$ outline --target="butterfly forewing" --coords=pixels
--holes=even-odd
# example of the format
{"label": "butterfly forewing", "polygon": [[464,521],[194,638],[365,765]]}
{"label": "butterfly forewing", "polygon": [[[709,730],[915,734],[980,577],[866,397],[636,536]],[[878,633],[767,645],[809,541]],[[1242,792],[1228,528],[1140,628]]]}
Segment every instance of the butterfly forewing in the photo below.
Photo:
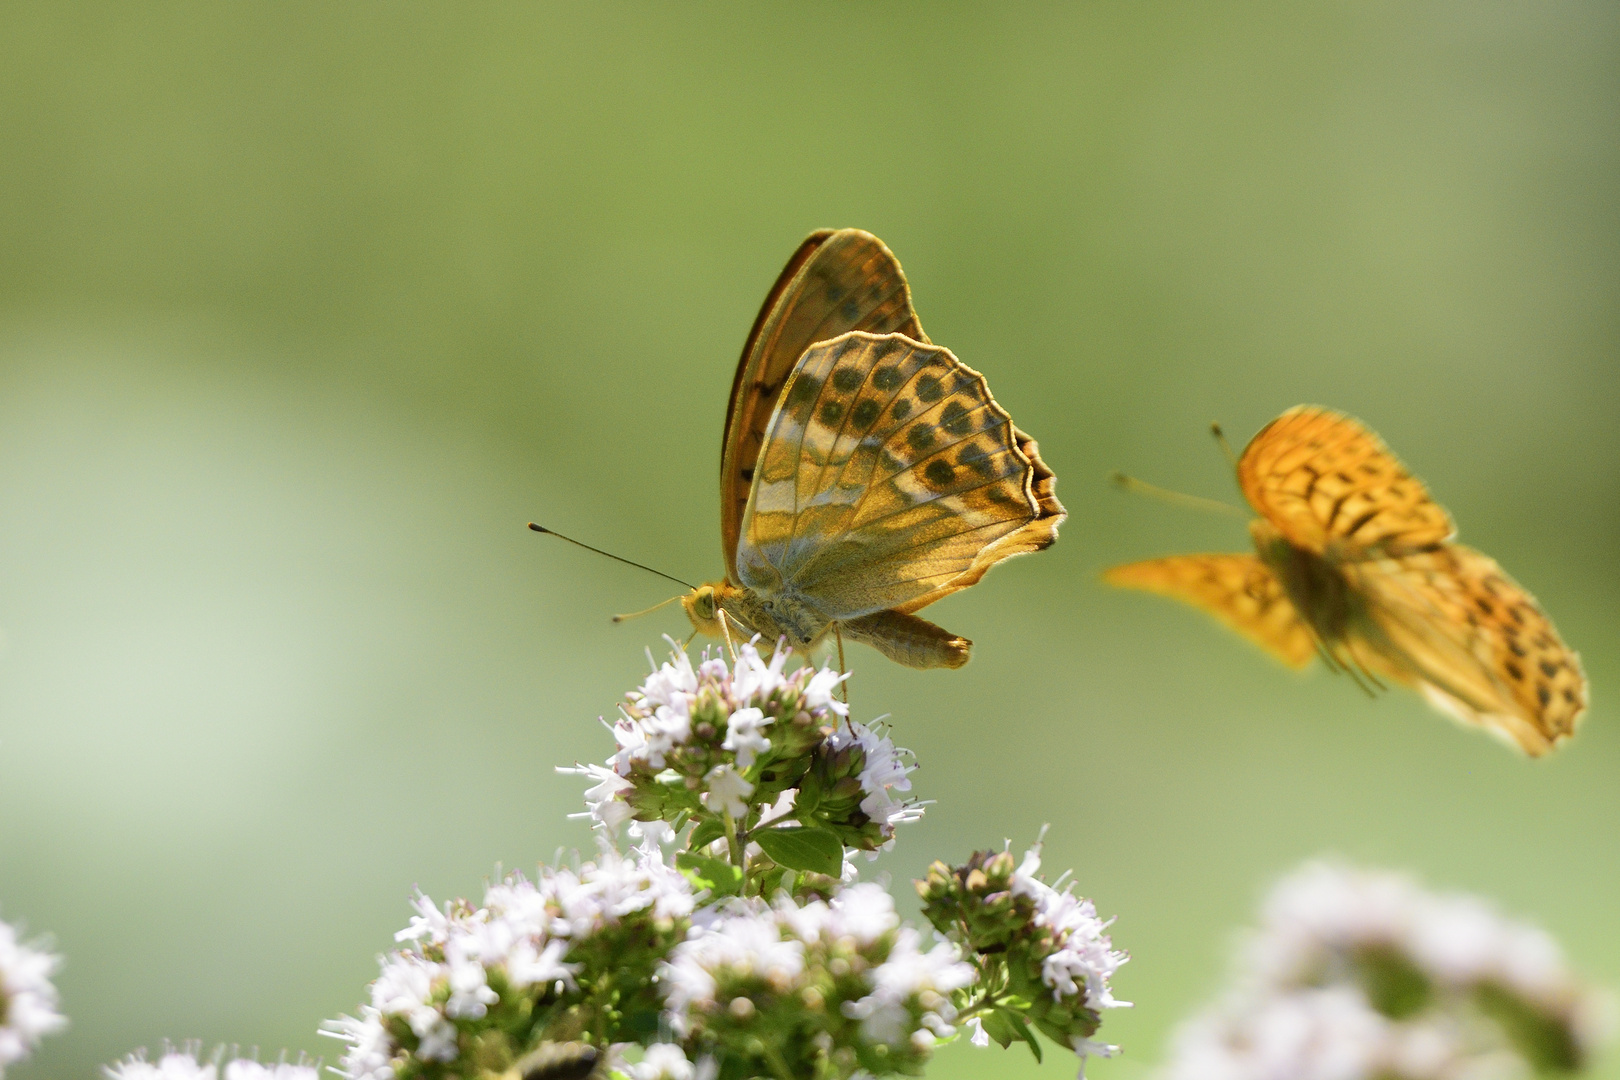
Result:
{"label": "butterfly forewing", "polygon": [[1206,611],[1289,666],[1303,669],[1315,656],[1316,648],[1311,632],[1286,595],[1282,585],[1257,556],[1241,554],[1198,554],[1160,558],[1115,567],[1104,573],[1105,580],[1115,586],[1139,589],[1178,599]]}
{"label": "butterfly forewing", "polygon": [[736,580],[736,558],[742,520],[769,419],[797,361],[810,345],[859,329],[878,334],[900,332],[917,341],[927,342],[911,304],[910,291],[897,259],[879,239],[861,229],[822,230],[808,237],[789,261],[763,305],[745,345],[732,388],[722,449],[721,534],[728,576]]}
{"label": "butterfly forewing", "polygon": [[1433,551],[1364,563],[1352,568],[1352,581],[1366,600],[1368,625],[1356,630],[1363,651],[1380,654],[1382,673],[1419,687],[1433,703],[1450,714],[1505,736],[1531,755],[1539,755],[1571,735],[1586,706],[1587,686],[1577,655],[1567,647],[1533,597],[1504,573],[1493,559],[1463,545],[1447,544]]}
{"label": "butterfly forewing", "polygon": [[828,619],[842,620],[888,609],[910,612],[975,581],[997,560],[1051,544],[1064,513],[1051,491],[1051,475],[990,394],[983,378],[945,350],[901,336],[855,332],[806,350],[771,422],[742,529],[737,566],[740,582],[763,594],[779,591],[803,600]]}
{"label": "butterfly forewing", "polygon": [[1456,532],[1448,514],[1373,433],[1348,416],[1311,406],[1301,406],[1284,413],[1255,436],[1237,464],[1238,480],[1249,503],[1295,546],[1320,554],[1331,551],[1341,558],[1397,555],[1427,549],[1448,539]]}

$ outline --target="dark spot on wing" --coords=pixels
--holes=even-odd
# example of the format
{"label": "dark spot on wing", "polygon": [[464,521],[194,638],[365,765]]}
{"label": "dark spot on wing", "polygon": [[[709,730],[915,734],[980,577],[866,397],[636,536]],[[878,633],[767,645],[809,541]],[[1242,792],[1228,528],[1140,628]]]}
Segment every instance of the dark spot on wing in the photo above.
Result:
{"label": "dark spot on wing", "polygon": [[1504,668],[1515,681],[1522,681],[1523,677],[1523,671],[1518,665],[1510,661],[1504,663]]}
{"label": "dark spot on wing", "polygon": [[845,302],[840,309],[840,314],[846,322],[853,323],[857,320],[859,313],[859,307],[854,299]]}
{"label": "dark spot on wing", "polygon": [[911,402],[907,399],[902,398],[896,400],[891,410],[891,415],[897,420],[903,420],[911,411],[912,407]]}
{"label": "dark spot on wing", "polygon": [[1509,639],[1508,646],[1511,652],[1515,655],[1522,658],[1527,656],[1527,650],[1516,641]]}
{"label": "dark spot on wing", "polygon": [[1571,704],[1575,704],[1578,700],[1572,688],[1565,688],[1562,692],[1565,701]]}
{"label": "dark spot on wing", "polygon": [[939,378],[932,375],[925,375],[917,380],[916,392],[919,399],[924,402],[930,404],[939,400],[943,394],[943,388]]}
{"label": "dark spot on wing", "polygon": [[845,393],[851,393],[859,388],[863,380],[860,371],[852,367],[840,367],[834,371],[832,378],[833,386],[839,391]]}
{"label": "dark spot on wing", "polygon": [[877,390],[890,391],[899,387],[904,379],[898,366],[890,365],[877,368],[872,374],[872,384]]}
{"label": "dark spot on wing", "polygon": [[834,283],[829,283],[826,292],[826,298],[829,304],[836,304],[844,297],[845,293],[842,287]]}
{"label": "dark spot on wing", "polygon": [[915,451],[922,452],[932,447],[935,441],[935,435],[932,428],[924,424],[918,424],[909,429],[907,436],[907,442]]}
{"label": "dark spot on wing", "polygon": [[924,477],[931,486],[937,489],[944,488],[950,484],[954,476],[954,470],[948,463],[940,459],[935,459],[928,464],[924,471]]}
{"label": "dark spot on wing", "polygon": [[754,476],[754,469],[751,467],[741,468],[740,473],[741,477],[745,481],[751,482]]}
{"label": "dark spot on wing", "polygon": [[950,434],[957,436],[964,436],[970,433],[972,429],[972,420],[968,410],[959,401],[951,400],[943,407],[940,426]]}
{"label": "dark spot on wing", "polygon": [[882,410],[882,405],[876,400],[869,397],[858,402],[851,413],[851,422],[862,430],[867,429],[875,422]]}
{"label": "dark spot on wing", "polygon": [[1482,613],[1488,616],[1494,614],[1495,610],[1494,606],[1490,601],[1483,597],[1477,597],[1475,600],[1476,604]]}
{"label": "dark spot on wing", "polygon": [[1549,678],[1555,677],[1559,669],[1559,665],[1546,660],[1541,660],[1538,665],[1543,673]]}
{"label": "dark spot on wing", "polygon": [[829,426],[836,425],[843,415],[844,407],[841,402],[834,400],[823,403],[819,412],[821,422]]}
{"label": "dark spot on wing", "polygon": [[1514,605],[1507,609],[1508,615],[1516,623],[1522,626],[1525,622],[1525,617],[1523,613],[1523,609],[1518,605]]}
{"label": "dark spot on wing", "polygon": [[1551,697],[1549,688],[1545,685],[1540,685],[1537,689],[1537,697],[1540,705],[1544,707],[1549,704]]}
{"label": "dark spot on wing", "polygon": [[994,475],[995,470],[989,451],[975,443],[970,443],[959,452],[956,463],[960,466],[970,468],[983,478],[988,479]]}
{"label": "dark spot on wing", "polygon": [[810,375],[803,375],[795,379],[789,393],[788,402],[790,406],[806,404],[819,396],[821,388],[820,380]]}

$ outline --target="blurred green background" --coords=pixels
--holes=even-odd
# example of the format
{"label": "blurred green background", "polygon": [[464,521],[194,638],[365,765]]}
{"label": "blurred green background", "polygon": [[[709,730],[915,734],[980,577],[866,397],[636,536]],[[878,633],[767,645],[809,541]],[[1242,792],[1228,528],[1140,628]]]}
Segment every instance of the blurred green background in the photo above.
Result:
{"label": "blurred green background", "polygon": [[[606,757],[611,741],[596,721],[645,670],[642,649],[686,625],[677,609],[617,627],[606,616],[666,598],[666,583],[525,532],[530,517],[689,579],[718,577],[716,471],[725,398],[742,338],[779,266],[809,229],[856,224],[879,234],[903,260],[927,331],[981,371],[1057,472],[1071,516],[1055,549],[1008,565],[928,614],[979,644],[966,670],[919,674],[855,652],[857,711],[891,714],[933,808],[873,870],[904,884],[928,863],[1052,827],[1047,866],[1072,868],[1134,955],[1102,1034],[1127,1048],[1096,1077],[1143,1077],[1173,1023],[1217,987],[1231,936],[1274,875],[1323,851],[1413,870],[1434,884],[1483,891],[1549,927],[1590,975],[1620,984],[1620,736],[1612,703],[1620,675],[1620,10],[1612,4],[941,5],[126,5],[7,4],[0,19],[0,912],[56,935],[70,1029],[15,1075],[91,1077],[97,1064],[170,1036],[336,1054],[316,1023],[356,1005],[417,884],[436,897],[476,893],[496,862],[520,868],[591,840],[574,811],[582,785],[552,766]],[[1242,525],[1120,495],[1102,481],[1112,468],[1203,495],[1235,497],[1206,425],[1219,418],[1238,439],[1302,400],[1348,409],[1380,431],[1482,546],[1538,595],[1587,664],[1595,705],[1574,744],[1534,764],[1395,693],[1371,703],[1343,678],[1292,676],[1193,611],[1097,584],[1103,566],[1166,552],[1244,548]],[[1073,1059],[952,1047],[936,1076],[1070,1074]]]}

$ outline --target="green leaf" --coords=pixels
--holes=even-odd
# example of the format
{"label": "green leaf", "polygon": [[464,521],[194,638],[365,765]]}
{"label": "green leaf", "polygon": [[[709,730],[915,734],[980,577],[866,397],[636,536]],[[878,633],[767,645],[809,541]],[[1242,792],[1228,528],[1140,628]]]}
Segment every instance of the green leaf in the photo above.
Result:
{"label": "green leaf", "polygon": [[1013,1041],[1021,1036],[1017,1029],[1011,1024],[1011,1014],[999,1009],[993,1009],[980,1017],[985,1032],[1004,1049]]}
{"label": "green leaf", "polygon": [[751,834],[750,838],[777,864],[791,869],[817,873],[836,878],[842,875],[844,847],[836,835],[827,829],[796,827],[764,829]]}
{"label": "green leaf", "polygon": [[699,822],[694,828],[688,840],[688,847],[691,851],[705,846],[720,838],[724,835],[724,825],[719,819],[710,817]]}
{"label": "green leaf", "polygon": [[1035,1034],[1031,1031],[1022,1017],[1015,1013],[1008,1013],[1008,1018],[1021,1038],[1028,1044],[1037,1062],[1042,1062],[1043,1058],[1040,1046]]}
{"label": "green leaf", "polygon": [[681,852],[676,855],[676,865],[693,883],[695,887],[710,889],[718,896],[739,894],[742,886],[742,873],[740,869],[727,862],[691,852]]}

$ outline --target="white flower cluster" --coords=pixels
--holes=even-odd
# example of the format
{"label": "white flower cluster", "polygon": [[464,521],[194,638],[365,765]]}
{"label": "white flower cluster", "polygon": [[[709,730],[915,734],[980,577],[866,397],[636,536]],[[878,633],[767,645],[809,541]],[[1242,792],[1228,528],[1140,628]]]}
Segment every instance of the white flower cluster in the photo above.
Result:
{"label": "white flower cluster", "polygon": [[655,839],[626,858],[610,851],[576,869],[544,869],[535,883],[516,873],[488,886],[482,907],[459,904],[437,908],[428,897],[418,895],[410,925],[395,936],[408,947],[381,958],[381,972],[360,1015],[330,1021],[324,1033],[348,1043],[338,1074],[358,1080],[390,1080],[400,1048],[388,1030],[389,1020],[402,1019],[419,1042],[413,1056],[424,1061],[454,1062],[459,1053],[455,1020],[483,1018],[500,997],[492,983],[518,990],[551,984],[560,992],[573,987],[578,966],[563,959],[574,945],[635,913],[643,912],[655,920],[676,920],[690,916],[695,902],[688,880],[664,862]]}
{"label": "white flower cluster", "polygon": [[[745,996],[719,1002],[727,985],[762,984],[773,995],[819,1008],[826,1004],[817,985],[830,971],[834,977],[860,975],[862,993],[838,1004],[843,1018],[855,1022],[867,1042],[927,1049],[936,1038],[953,1034],[954,1009],[948,995],[974,981],[973,967],[961,962],[958,947],[942,941],[926,949],[917,930],[900,925],[891,897],[876,884],[855,884],[828,901],[812,901],[800,906],[784,895],[768,906],[759,901],[736,901],[699,919],[688,939],[677,947],[662,972],[669,1020],[676,1033],[687,1036],[704,1016],[723,1009],[734,1017],[751,1013],[756,1006]],[[881,953],[883,960],[864,967],[864,954]]]}
{"label": "white flower cluster", "polygon": [[910,752],[896,747],[883,728],[870,727],[852,721],[838,727],[828,741],[835,752],[855,744],[863,753],[866,760],[858,779],[865,795],[860,803],[860,810],[879,827],[886,839],[883,850],[893,848],[893,829],[895,825],[919,820],[924,812],[923,804],[899,796],[912,790],[909,775],[917,767],[910,759]]}
{"label": "white flower cluster", "polygon": [[846,716],[848,707],[834,698],[835,689],[844,677],[828,668],[801,668],[790,674],[783,674],[790,652],[779,647],[766,662],[752,642],[739,646],[734,669],[729,669],[722,656],[706,657],[695,669],[688,655],[670,639],[672,659],[657,668],[630,697],[630,707],[613,729],[619,748],[611,762],[616,774],[627,776],[635,762],[645,762],[655,769],[663,769],[666,755],[690,739],[692,709],[701,692],[708,689],[717,695],[726,721],[725,748],[737,752],[739,766],[749,768],[755,755],[771,748],[765,733],[769,724],[761,707],[775,693],[789,687],[803,695],[803,706],[812,716],[829,713]]}
{"label": "white flower cluster", "polygon": [[148,1061],[144,1050],[136,1052],[120,1063],[105,1067],[104,1071],[109,1080],[317,1080],[318,1066],[301,1061],[296,1063],[280,1062],[264,1063],[253,1059],[233,1058],[220,1064],[224,1054],[222,1048],[206,1059],[201,1055],[199,1043],[188,1043],[184,1048],[167,1048],[156,1062]]}
{"label": "white flower cluster", "polygon": [[1092,900],[1073,896],[1073,882],[1066,882],[1067,873],[1050,885],[1039,879],[1040,848],[1038,844],[1027,852],[1013,878],[1012,891],[1016,895],[1029,897],[1035,904],[1034,924],[1049,931],[1055,948],[1042,961],[1042,979],[1057,999],[1083,993],[1085,1007],[1094,1010],[1129,1007],[1132,1003],[1117,1001],[1112,995],[1110,979],[1129,958],[1128,954],[1113,950],[1107,931],[1113,920],[1101,920]]}
{"label": "white flower cluster", "polygon": [[58,956],[20,942],[17,930],[10,924],[0,920],[0,1077],[4,1076],[6,1066],[28,1057],[44,1037],[61,1031],[67,1025],[67,1019],[57,1011],[58,995],[51,979],[60,962]]}
{"label": "white flower cluster", "polygon": [[584,765],[558,771],[582,775],[597,782],[586,792],[587,814],[611,833],[635,814],[623,797],[633,789],[632,773],[662,771],[676,752],[689,745],[694,735],[694,709],[701,699],[714,709],[705,722],[714,730],[699,733],[709,737],[724,733],[719,745],[733,760],[717,763],[703,779],[703,806],[717,813],[723,808],[737,818],[743,815],[756,786],[741,775],[772,747],[773,695],[788,693],[798,696],[803,722],[817,723],[847,714],[847,707],[833,697],[842,676],[828,669],[803,668],[785,674],[789,651],[779,648],[766,661],[752,642],[739,647],[734,667],[719,656],[706,657],[694,668],[689,656],[671,640],[671,660],[659,666],[634,692],[612,729],[618,749],[606,766]]}
{"label": "white flower cluster", "polygon": [[[1566,1034],[1583,1055],[1602,1039],[1604,1001],[1583,987],[1565,965],[1556,942],[1539,928],[1504,917],[1480,897],[1429,892],[1404,875],[1312,862],[1278,884],[1263,905],[1262,924],[1240,950],[1234,987],[1221,1003],[1183,1024],[1175,1038],[1168,1080],[1431,1080],[1524,1075],[1533,1070],[1514,1047],[1468,1011],[1469,1004],[1480,989],[1503,993]],[[1417,999],[1394,1018],[1380,1011],[1359,975],[1367,959],[1397,964],[1415,980]]]}

